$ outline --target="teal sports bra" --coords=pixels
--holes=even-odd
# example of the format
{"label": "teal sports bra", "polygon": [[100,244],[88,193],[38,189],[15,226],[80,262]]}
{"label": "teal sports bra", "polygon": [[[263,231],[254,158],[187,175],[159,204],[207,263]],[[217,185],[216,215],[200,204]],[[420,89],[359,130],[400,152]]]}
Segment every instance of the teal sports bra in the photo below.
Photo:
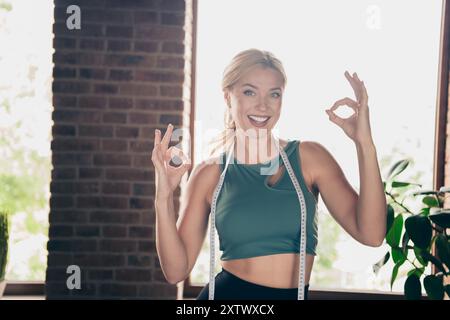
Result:
{"label": "teal sports bra", "polygon": [[[267,183],[271,176],[260,173],[270,168],[270,164],[282,166],[284,162],[279,154],[279,162],[269,160],[265,162],[256,164],[246,164],[239,161],[233,156],[228,166],[221,190],[217,198],[215,224],[218,234],[222,253],[221,261],[284,253],[300,253],[300,205],[295,188],[285,168],[281,177],[271,186]],[[306,221],[306,253],[316,256],[316,248],[318,240],[317,209],[317,203],[314,196],[307,187],[303,176],[298,155],[300,140],[289,140],[284,149],[304,195],[307,210]],[[224,151],[221,155],[221,171],[223,170],[228,156]]]}

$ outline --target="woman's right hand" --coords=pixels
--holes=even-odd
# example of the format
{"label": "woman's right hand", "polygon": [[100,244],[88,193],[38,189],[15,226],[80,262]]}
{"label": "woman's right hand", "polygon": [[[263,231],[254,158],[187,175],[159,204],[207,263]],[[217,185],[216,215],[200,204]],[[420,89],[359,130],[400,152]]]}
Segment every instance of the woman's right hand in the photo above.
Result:
{"label": "woman's right hand", "polygon": [[[155,129],[154,146],[151,159],[155,167],[155,180],[156,198],[165,199],[171,195],[179,184],[183,175],[191,166],[190,159],[184,154],[182,150],[173,146],[168,148],[173,129],[173,125],[169,124],[164,136],[161,141],[161,133],[159,129]],[[171,160],[175,155],[183,161],[179,166],[175,167],[169,164]]]}

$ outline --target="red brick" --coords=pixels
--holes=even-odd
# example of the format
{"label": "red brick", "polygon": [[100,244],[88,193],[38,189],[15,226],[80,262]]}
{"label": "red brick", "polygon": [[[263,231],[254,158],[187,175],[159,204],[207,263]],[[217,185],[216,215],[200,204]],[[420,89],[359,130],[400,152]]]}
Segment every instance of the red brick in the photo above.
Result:
{"label": "red brick", "polygon": [[163,42],[162,48],[162,52],[167,53],[173,53],[180,54],[184,54],[185,48],[186,47],[182,44],[184,43],[176,42]]}
{"label": "red brick", "polygon": [[61,223],[65,224],[70,223],[83,223],[87,222],[87,212],[76,210],[56,210],[52,209],[49,214],[49,220],[50,224],[54,224]]}
{"label": "red brick", "polygon": [[78,123],[99,123],[101,118],[101,113],[92,111],[81,111],[63,110],[65,111],[58,110],[54,110],[52,114],[52,118],[55,122],[59,123],[63,122]]}
{"label": "red brick", "polygon": [[51,195],[50,200],[50,207],[53,209],[66,208],[70,208],[74,206],[74,201],[73,196],[52,195]]}
{"label": "red brick", "polygon": [[109,108],[116,109],[129,109],[133,107],[133,99],[131,98],[125,98],[109,97]]}
{"label": "red brick", "polygon": [[131,224],[140,222],[140,215],[136,212],[123,212],[101,211],[94,211],[90,213],[90,223],[96,223],[121,224]]}
{"label": "red brick", "polygon": [[102,69],[84,68],[80,68],[79,73],[80,78],[89,79],[102,80],[106,79],[106,70]]}
{"label": "red brick", "polygon": [[104,252],[132,252],[137,250],[137,242],[134,240],[120,240],[108,239],[106,240],[100,240],[100,250]]}
{"label": "red brick", "polygon": [[137,70],[136,73],[135,80],[139,81],[162,82],[170,82],[183,83],[184,77],[183,73],[179,72],[172,72],[166,71],[168,72],[160,71],[151,71]]}
{"label": "red brick", "polygon": [[105,97],[93,96],[81,96],[78,101],[78,105],[80,108],[93,109],[102,109],[106,107],[106,105],[107,101]]}
{"label": "red brick", "polygon": [[76,173],[76,168],[64,168],[54,167],[51,172],[52,180],[53,181],[64,180],[68,180],[75,179],[77,172]]}
{"label": "red brick", "polygon": [[102,229],[102,236],[105,238],[123,238],[127,237],[127,228],[123,226],[120,226],[111,225],[107,226],[103,226]]}
{"label": "red brick", "polygon": [[140,25],[135,25],[135,39],[152,39],[153,41],[157,40],[162,41],[169,39],[173,41],[184,41],[185,33],[182,27],[166,26],[141,25]]}
{"label": "red brick", "polygon": [[[133,156],[133,164],[132,162],[133,167],[138,168],[148,168],[153,166],[153,164],[151,160],[151,156],[147,155],[149,154],[141,155],[137,154]],[[148,146],[141,146],[141,148],[145,151],[143,152],[148,152]],[[153,149],[153,144],[152,142],[150,148]],[[139,148],[135,145],[134,147],[137,148]]]}
{"label": "red brick", "polygon": [[150,269],[153,265],[153,257],[150,255],[129,255],[128,258],[128,266],[145,267],[150,267]]}
{"label": "red brick", "polygon": [[183,92],[183,88],[181,85],[177,86],[160,85],[160,96],[167,97],[171,97],[173,98],[178,97],[182,97]]}
{"label": "red brick", "polygon": [[133,269],[129,268],[131,269],[125,269],[115,270],[115,279],[119,281],[139,282],[146,281],[150,281],[151,279],[151,270],[143,269]]}
{"label": "red brick", "polygon": [[164,57],[158,57],[157,63],[157,67],[160,68],[178,69],[181,70],[184,68],[185,60],[181,57],[162,56]]}
{"label": "red brick", "polygon": [[115,182],[117,183],[109,182],[106,182],[102,183],[102,192],[106,194],[118,194],[129,195],[130,193],[130,183],[123,183]]}
{"label": "red brick", "polygon": [[130,205],[129,203],[130,208],[137,209],[150,209],[154,208],[154,203],[152,199],[144,198],[131,198],[129,199]]}
{"label": "red brick", "polygon": [[72,94],[88,93],[90,92],[91,88],[90,84],[86,82],[66,81],[58,80],[54,80],[52,84],[52,88],[53,92],[58,93],[74,93]]}
{"label": "red brick", "polygon": [[85,225],[87,226],[76,226],[75,229],[76,235],[80,237],[98,237],[100,234],[100,228],[97,226],[91,226]]}
{"label": "red brick", "polygon": [[125,138],[137,138],[139,135],[139,128],[133,127],[129,127],[121,126],[115,128],[115,135],[116,137]]}
{"label": "red brick", "polygon": [[97,179],[101,177],[102,175],[103,170],[99,168],[86,168],[80,167],[79,170],[79,178],[82,179]]}
{"label": "red brick", "polygon": [[76,49],[77,43],[77,39],[71,38],[65,38],[61,37],[57,36],[59,37],[54,37],[53,41],[53,45],[55,49]]}
{"label": "red brick", "polygon": [[101,144],[101,151],[112,152],[116,151],[121,152],[127,152],[128,148],[128,143],[126,140],[110,139],[102,139]]}
{"label": "red brick", "polygon": [[175,110],[182,111],[184,107],[183,101],[178,99],[174,100],[168,100],[148,99],[136,99],[135,103],[136,105],[136,109],[149,110]]}
{"label": "red brick", "polygon": [[75,264],[81,267],[120,267],[125,265],[125,258],[123,255],[115,254],[102,254],[97,253],[95,254],[75,254],[73,259]]}
{"label": "red brick", "polygon": [[50,238],[57,237],[59,238],[64,237],[71,237],[73,234],[73,228],[72,226],[64,225],[50,225],[49,228],[49,236]]}
{"label": "red brick", "polygon": [[120,296],[127,296],[125,297],[135,296],[137,293],[137,289],[136,285],[125,284],[111,283],[109,284],[101,284],[100,287],[100,295],[104,297],[113,296],[111,297]]}
{"label": "red brick", "polygon": [[129,229],[129,237],[132,238],[152,238],[153,236],[153,227],[147,226],[130,226]]}
{"label": "red brick", "polygon": [[150,155],[153,148],[153,143],[148,141],[130,141],[130,151],[133,152],[143,152],[147,153],[151,158],[151,155]]}
{"label": "red brick", "polygon": [[114,94],[119,92],[117,91],[119,90],[117,85],[104,83],[105,84],[95,84],[94,87],[94,93],[95,93]]}
{"label": "red brick", "polygon": [[105,47],[105,41],[101,39],[81,39],[80,42],[80,49],[96,51],[104,51]]}
{"label": "red brick", "polygon": [[182,123],[182,115],[174,115],[162,114],[159,119],[159,123],[168,125],[170,123],[174,125],[181,125]]}
{"label": "red brick", "polygon": [[131,47],[131,43],[130,41],[114,40],[109,40],[108,43],[108,51],[115,52],[130,51]]}
{"label": "red brick", "polygon": [[[113,127],[111,126],[107,126],[101,125],[103,126],[98,126],[80,125],[79,128],[79,136],[90,137],[97,137],[108,138],[113,137]],[[98,151],[98,147],[97,145],[97,149]]]}
{"label": "red brick", "polygon": [[79,151],[95,151],[99,150],[99,141],[91,139],[74,138],[64,139],[59,137],[51,141],[51,149],[54,151],[72,151],[70,152]]}
{"label": "red brick", "polygon": [[161,24],[164,25],[171,25],[184,26],[185,20],[185,16],[184,12],[180,13],[161,13]]}
{"label": "red brick", "polygon": [[120,94],[126,95],[139,96],[156,96],[158,91],[158,89],[156,85],[143,84],[137,84],[123,83],[121,84],[120,85]]}
{"label": "red brick", "polygon": [[76,134],[76,128],[75,126],[67,125],[53,125],[52,130],[52,135],[55,136],[75,136]]}
{"label": "red brick", "polygon": [[158,116],[154,114],[138,113],[129,113],[129,124],[155,124],[157,121]]}
{"label": "red brick", "polygon": [[58,153],[53,150],[52,155],[52,164],[55,166],[76,165],[78,166],[83,165],[90,165],[92,162],[92,155],[90,154],[85,154],[63,153]]}
{"label": "red brick", "polygon": [[134,14],[134,24],[138,25],[147,24],[158,24],[159,22],[158,16],[159,16],[157,12],[145,11],[135,11]]}
{"label": "red brick", "polygon": [[105,123],[123,124],[127,123],[126,122],[127,117],[125,113],[111,112],[106,112],[108,113],[104,113],[103,116],[102,122]]}
{"label": "red brick", "polygon": [[94,165],[97,166],[130,166],[131,164],[131,155],[125,154],[96,154],[98,155],[94,155]]}
{"label": "red brick", "polygon": [[158,42],[150,42],[140,41],[136,41],[134,44],[134,50],[137,52],[153,53],[158,52]]}
{"label": "red brick", "polygon": [[133,71],[131,70],[110,70],[109,76],[109,80],[120,81],[128,81],[133,80]]}
{"label": "red brick", "polygon": [[117,168],[113,169],[106,169],[106,180],[115,180],[134,181],[138,181],[147,182],[154,179],[154,173],[153,169],[151,170],[138,169],[128,168]]}
{"label": "red brick", "polygon": [[64,67],[55,67],[53,70],[53,77],[56,78],[76,78],[76,69],[72,68]]}
{"label": "red brick", "polygon": [[52,101],[55,108],[68,107],[76,107],[77,105],[77,97],[75,96],[63,95],[53,94],[53,96]]}
{"label": "red brick", "polygon": [[106,36],[109,37],[127,38],[131,38],[133,35],[133,28],[130,26],[119,26],[116,25],[112,26],[106,26]]}

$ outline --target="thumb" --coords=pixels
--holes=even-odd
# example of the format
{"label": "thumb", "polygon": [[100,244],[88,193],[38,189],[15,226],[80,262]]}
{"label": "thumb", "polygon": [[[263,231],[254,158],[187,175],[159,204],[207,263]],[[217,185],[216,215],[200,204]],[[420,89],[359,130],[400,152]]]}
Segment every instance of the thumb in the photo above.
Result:
{"label": "thumb", "polygon": [[326,109],[325,111],[328,115],[329,116],[329,120],[338,125],[339,126],[341,126],[344,121],[345,120],[338,116],[333,112],[330,109]]}

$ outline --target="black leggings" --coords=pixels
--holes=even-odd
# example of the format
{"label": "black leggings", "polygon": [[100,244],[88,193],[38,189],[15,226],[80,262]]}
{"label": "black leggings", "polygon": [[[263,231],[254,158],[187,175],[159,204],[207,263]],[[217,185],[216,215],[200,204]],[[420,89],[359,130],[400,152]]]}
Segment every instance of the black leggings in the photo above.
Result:
{"label": "black leggings", "polygon": [[[259,285],[242,279],[222,268],[222,271],[215,276],[215,290],[214,299],[217,300],[297,300],[298,290],[297,288],[276,288]],[[209,284],[206,284],[201,291],[195,300],[208,300],[209,288]],[[304,299],[307,300],[309,285],[305,285]]]}

